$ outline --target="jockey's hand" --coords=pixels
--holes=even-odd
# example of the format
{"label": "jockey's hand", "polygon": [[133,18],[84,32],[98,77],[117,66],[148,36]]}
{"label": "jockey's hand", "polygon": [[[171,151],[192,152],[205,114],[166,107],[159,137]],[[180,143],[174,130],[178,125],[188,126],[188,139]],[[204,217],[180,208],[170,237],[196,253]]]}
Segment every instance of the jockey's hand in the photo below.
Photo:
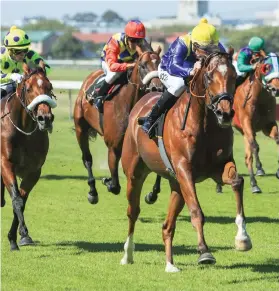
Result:
{"label": "jockey's hand", "polygon": [[202,65],[200,61],[197,61],[194,65],[193,69],[191,70],[190,75],[193,76],[197,71],[201,69]]}
{"label": "jockey's hand", "polygon": [[127,63],[127,69],[134,68],[136,64],[137,63]]}
{"label": "jockey's hand", "polygon": [[259,65],[257,64],[259,63],[256,63],[252,65],[254,71],[257,67]]}
{"label": "jockey's hand", "polygon": [[23,75],[16,73],[12,73],[11,75],[11,79],[16,82],[19,83],[22,81],[23,77]]}

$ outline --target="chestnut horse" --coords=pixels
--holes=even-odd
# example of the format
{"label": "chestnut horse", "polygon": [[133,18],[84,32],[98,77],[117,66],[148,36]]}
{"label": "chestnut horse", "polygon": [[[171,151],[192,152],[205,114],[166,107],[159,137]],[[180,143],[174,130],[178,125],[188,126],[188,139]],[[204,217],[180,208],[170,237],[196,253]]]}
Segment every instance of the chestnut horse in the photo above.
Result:
{"label": "chestnut horse", "polygon": [[[111,178],[107,178],[103,179],[103,183],[107,186],[108,191],[118,195],[121,188],[119,183],[118,170],[119,162],[121,155],[124,136],[128,123],[128,117],[131,110],[138,100],[149,90],[155,90],[162,91],[163,87],[158,77],[157,69],[160,59],[159,55],[161,48],[159,47],[157,52],[153,51],[151,47],[146,51],[137,46],[138,59],[135,66],[132,71],[131,76],[127,75],[128,81],[110,101],[105,101],[104,106],[104,113],[102,117],[98,110],[89,103],[86,98],[86,92],[88,88],[98,76],[102,75],[103,71],[99,70],[90,74],[83,83],[76,101],[74,111],[74,118],[76,135],[82,154],[82,160],[84,165],[88,172],[88,184],[90,188],[88,195],[88,201],[93,204],[98,203],[98,193],[95,186],[95,180],[92,170],[93,161],[89,146],[89,137],[98,134],[102,136],[108,148],[108,163],[111,174]],[[103,126],[99,123],[102,122]]]}
{"label": "chestnut horse", "polygon": [[[127,177],[127,195],[128,205],[127,214],[129,222],[128,237],[124,246],[124,256],[121,260],[121,264],[133,263],[133,255],[134,245],[133,241],[135,224],[140,212],[140,197],[142,186],[148,174],[152,171],[169,180],[171,192],[167,217],[163,224],[162,232],[166,255],[166,272],[176,272],[180,270],[174,265],[172,245],[177,217],[186,203],[190,213],[192,223],[198,234],[198,251],[200,255],[198,262],[202,264],[207,264],[215,263],[215,259],[210,252],[205,240],[203,230],[205,219],[197,197],[195,184],[209,178],[224,184],[231,185],[236,197],[237,211],[236,222],[238,230],[235,242],[237,250],[248,250],[252,247],[250,239],[246,231],[243,201],[243,192],[244,178],[238,175],[233,157],[233,131],[231,125],[233,114],[232,106],[235,87],[236,73],[231,61],[231,54],[215,52],[205,56],[202,67],[193,78],[190,84],[190,93],[184,92],[167,114],[165,120],[163,132],[163,139],[167,155],[175,173],[176,178],[168,172],[162,160],[157,146],[158,138],[150,139],[143,131],[138,124],[138,118],[146,115],[160,96],[158,93],[150,93],[144,96],[136,105],[130,114],[129,123],[124,140],[121,160],[124,172]],[[191,101],[185,128],[181,128],[190,97]]]}
{"label": "chestnut horse", "polygon": [[[33,243],[24,220],[24,211],[27,199],[31,191],[38,181],[41,174],[41,169],[46,159],[49,146],[48,131],[52,132],[52,124],[54,117],[51,111],[56,105],[52,91],[52,86],[45,74],[45,72],[41,67],[31,71],[27,65],[24,65],[24,76],[23,80],[18,86],[15,93],[1,100],[1,200],[1,206],[3,207],[5,203],[4,196],[4,189],[7,189],[11,196],[14,216],[11,228],[8,234],[11,250],[19,250],[17,243],[17,232],[18,226],[21,237],[19,244],[21,246],[34,244]],[[20,187],[18,186],[17,177],[21,179]]]}
{"label": "chestnut horse", "polygon": [[[249,172],[252,193],[261,193],[261,189],[258,187],[253,170],[253,154],[255,155],[257,172],[255,174],[261,176],[265,174],[259,156],[259,146],[256,140],[256,132],[262,131],[267,136],[275,140],[276,143],[279,147],[279,142],[278,127],[276,121],[276,101],[275,96],[279,97],[279,56],[273,53],[270,53],[258,63],[258,65],[253,75],[246,79],[245,82],[238,87],[235,93],[234,102],[235,115],[233,121],[233,126],[241,132],[244,137],[245,147],[245,162]],[[276,176],[279,180],[279,168],[276,173]],[[221,190],[220,186],[217,186],[217,192]]]}

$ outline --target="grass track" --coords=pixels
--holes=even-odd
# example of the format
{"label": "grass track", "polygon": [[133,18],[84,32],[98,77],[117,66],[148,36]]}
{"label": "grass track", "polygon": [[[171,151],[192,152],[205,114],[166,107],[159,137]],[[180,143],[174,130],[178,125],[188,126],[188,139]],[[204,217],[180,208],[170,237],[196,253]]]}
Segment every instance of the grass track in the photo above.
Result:
{"label": "grass track", "polygon": [[[119,290],[140,291],[167,290],[171,291],[192,290],[279,290],[279,257],[278,253],[279,235],[279,182],[273,175],[277,168],[277,153],[275,143],[259,134],[258,141],[261,148],[261,157],[268,176],[258,178],[259,185],[265,193],[260,195],[251,195],[248,177],[245,175],[245,210],[247,218],[247,228],[252,240],[253,247],[251,251],[242,253],[234,250],[234,238],[236,234],[235,217],[235,200],[230,187],[224,187],[224,194],[220,195],[215,194],[215,184],[209,180],[197,185],[198,196],[207,221],[205,228],[205,238],[217,261],[215,266],[201,267],[197,265],[197,236],[190,223],[188,212],[185,208],[178,220],[174,244],[175,263],[183,271],[177,274],[168,274],[164,273],[165,261],[164,249],[161,236],[161,226],[166,214],[169,192],[167,184],[164,180],[158,203],[151,205],[144,204],[144,194],[141,198],[141,212],[135,234],[136,251],[134,256],[135,264],[121,267],[119,263],[123,253],[123,246],[127,233],[125,178],[120,169],[122,190],[118,197],[108,193],[99,179],[108,174],[106,158],[107,154],[106,149],[100,136],[91,146],[94,159],[94,173],[97,178],[97,188],[99,192],[99,204],[92,206],[87,201],[88,189],[85,170],[81,161],[81,155],[72,130],[74,124],[68,121],[66,96],[58,94],[59,107],[56,112],[54,133],[50,136],[50,151],[39,182],[31,194],[27,204],[25,215],[30,234],[37,243],[36,247],[23,247],[20,252],[10,252],[7,237],[12,217],[11,200],[6,192],[6,206],[1,210],[2,284],[2,291],[42,291],[63,290],[67,291],[88,290]],[[244,155],[242,137],[235,133],[235,158],[240,173],[247,173],[244,163]],[[145,183],[143,194],[151,189],[155,176],[151,175]]]}

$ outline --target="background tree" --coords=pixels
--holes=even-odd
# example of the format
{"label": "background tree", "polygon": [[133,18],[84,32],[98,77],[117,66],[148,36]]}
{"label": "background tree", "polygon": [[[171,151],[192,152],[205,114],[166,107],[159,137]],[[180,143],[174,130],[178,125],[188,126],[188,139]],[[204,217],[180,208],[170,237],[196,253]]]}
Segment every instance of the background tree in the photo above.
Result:
{"label": "background tree", "polygon": [[109,24],[109,23],[113,23],[124,22],[124,19],[115,12],[111,10],[107,10],[101,17],[102,21]]}
{"label": "background tree", "polygon": [[77,39],[73,37],[71,32],[69,31],[64,34],[64,35],[60,37],[54,42],[52,46],[51,53],[53,58],[61,59],[65,59],[80,58],[83,56],[83,44]]}
{"label": "background tree", "polygon": [[42,19],[44,20],[40,20],[36,23],[32,24],[31,23],[23,26],[22,29],[27,30],[44,30],[57,31],[57,30],[61,31],[65,31],[70,29],[74,31],[74,30],[76,31],[77,29],[73,27],[67,25],[57,20],[47,19]]}

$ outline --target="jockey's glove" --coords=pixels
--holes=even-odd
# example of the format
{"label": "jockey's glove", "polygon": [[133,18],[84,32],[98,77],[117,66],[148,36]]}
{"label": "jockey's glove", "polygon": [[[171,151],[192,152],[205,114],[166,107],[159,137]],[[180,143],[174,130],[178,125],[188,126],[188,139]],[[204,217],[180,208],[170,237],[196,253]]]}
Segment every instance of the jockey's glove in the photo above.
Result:
{"label": "jockey's glove", "polygon": [[16,82],[19,83],[22,81],[23,77],[24,76],[18,73],[12,73],[11,75],[11,79]]}

